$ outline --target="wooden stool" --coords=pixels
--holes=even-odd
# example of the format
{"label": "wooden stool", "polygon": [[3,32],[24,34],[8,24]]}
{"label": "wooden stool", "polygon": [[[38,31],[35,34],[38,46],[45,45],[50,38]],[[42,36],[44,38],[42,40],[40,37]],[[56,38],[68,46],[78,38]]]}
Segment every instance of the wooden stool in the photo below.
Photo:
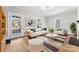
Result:
{"label": "wooden stool", "polygon": [[28,46],[29,42],[28,44],[30,33],[29,32],[25,32],[24,34],[24,38],[25,46],[28,52],[30,50],[28,48],[30,47]]}

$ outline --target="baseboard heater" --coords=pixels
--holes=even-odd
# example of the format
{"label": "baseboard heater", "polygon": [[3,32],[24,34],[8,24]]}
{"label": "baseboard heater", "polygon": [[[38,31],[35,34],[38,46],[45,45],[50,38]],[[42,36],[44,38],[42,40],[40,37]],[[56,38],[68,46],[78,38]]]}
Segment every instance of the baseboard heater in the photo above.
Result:
{"label": "baseboard heater", "polygon": [[25,36],[21,36],[17,37],[8,39],[6,39],[6,44],[10,44],[10,43],[12,39],[23,38]]}
{"label": "baseboard heater", "polygon": [[44,46],[51,50],[55,52],[58,52],[59,50],[59,49],[45,42],[44,41]]}
{"label": "baseboard heater", "polygon": [[7,39],[6,42],[6,44],[10,44],[11,40],[12,39]]}

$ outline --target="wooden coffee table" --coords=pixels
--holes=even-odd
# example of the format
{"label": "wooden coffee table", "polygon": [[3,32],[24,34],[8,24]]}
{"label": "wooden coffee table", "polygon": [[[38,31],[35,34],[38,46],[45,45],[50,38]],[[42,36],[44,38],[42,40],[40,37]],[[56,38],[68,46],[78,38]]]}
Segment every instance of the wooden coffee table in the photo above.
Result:
{"label": "wooden coffee table", "polygon": [[47,37],[49,39],[57,41],[64,43],[64,41],[68,38],[65,36],[58,35],[56,34],[50,33],[44,36]]}

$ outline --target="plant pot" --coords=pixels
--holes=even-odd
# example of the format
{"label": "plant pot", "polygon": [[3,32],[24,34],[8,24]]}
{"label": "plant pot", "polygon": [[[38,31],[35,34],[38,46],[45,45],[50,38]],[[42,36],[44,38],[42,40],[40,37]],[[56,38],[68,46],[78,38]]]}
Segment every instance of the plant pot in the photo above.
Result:
{"label": "plant pot", "polygon": [[77,36],[77,33],[73,33],[74,36]]}

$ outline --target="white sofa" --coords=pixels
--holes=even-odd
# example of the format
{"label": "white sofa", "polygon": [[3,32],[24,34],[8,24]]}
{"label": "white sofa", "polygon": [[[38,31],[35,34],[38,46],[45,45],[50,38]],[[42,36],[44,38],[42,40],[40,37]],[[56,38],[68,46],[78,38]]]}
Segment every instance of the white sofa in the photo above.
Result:
{"label": "white sofa", "polygon": [[47,31],[41,31],[37,32],[34,32],[30,33],[30,37],[32,37],[30,38],[40,36],[48,33],[47,32]]}

